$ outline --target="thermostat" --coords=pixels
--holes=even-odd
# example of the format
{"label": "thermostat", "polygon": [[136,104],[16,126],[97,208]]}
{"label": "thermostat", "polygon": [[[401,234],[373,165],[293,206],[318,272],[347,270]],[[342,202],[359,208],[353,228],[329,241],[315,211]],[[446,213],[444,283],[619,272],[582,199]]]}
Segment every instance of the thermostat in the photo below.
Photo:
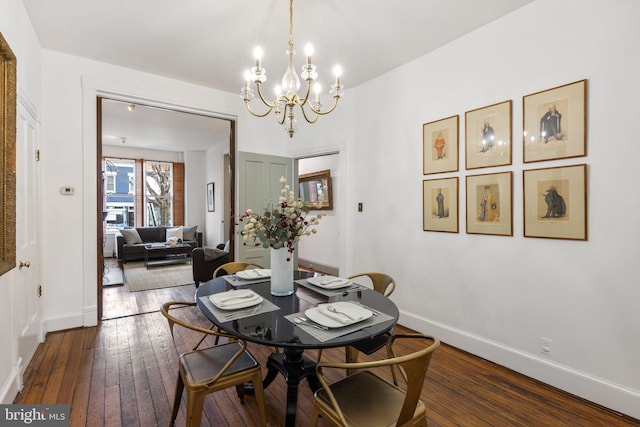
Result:
{"label": "thermostat", "polygon": [[69,186],[64,186],[60,188],[60,194],[65,195],[73,195],[74,193],[74,188]]}

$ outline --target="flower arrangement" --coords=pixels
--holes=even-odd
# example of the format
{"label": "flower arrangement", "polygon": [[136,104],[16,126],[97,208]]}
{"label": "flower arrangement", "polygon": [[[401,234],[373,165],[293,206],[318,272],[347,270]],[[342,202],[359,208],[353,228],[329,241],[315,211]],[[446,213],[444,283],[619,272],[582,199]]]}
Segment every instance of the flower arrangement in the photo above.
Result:
{"label": "flower arrangement", "polygon": [[294,253],[295,245],[302,236],[308,236],[318,232],[314,226],[318,225],[321,218],[327,214],[321,213],[310,217],[306,216],[310,210],[302,201],[296,199],[294,193],[286,182],[285,178],[281,177],[279,181],[283,184],[278,204],[265,209],[262,215],[257,214],[248,208],[239,218],[239,222],[247,222],[239,232],[243,237],[245,246],[250,240],[257,246],[261,245],[265,248],[279,249],[286,247],[289,253]]}

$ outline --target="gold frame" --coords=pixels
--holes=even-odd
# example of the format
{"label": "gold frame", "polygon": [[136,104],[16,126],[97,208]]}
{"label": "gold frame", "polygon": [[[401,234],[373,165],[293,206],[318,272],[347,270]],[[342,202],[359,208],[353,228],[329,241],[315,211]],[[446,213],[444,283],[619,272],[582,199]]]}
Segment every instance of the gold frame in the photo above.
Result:
{"label": "gold frame", "polygon": [[[513,172],[504,172],[487,174],[466,176],[466,234],[478,234],[508,236],[513,236]],[[490,198],[483,198],[486,193]],[[489,210],[482,210],[483,206]],[[486,201],[490,201],[490,206]]]}
{"label": "gold frame", "polygon": [[[449,117],[423,124],[423,175],[459,171],[459,115]],[[439,136],[443,138],[444,142],[439,149],[435,146]]]}
{"label": "gold frame", "polygon": [[0,153],[0,193],[2,197],[2,204],[0,208],[0,275],[14,269],[16,265],[16,134],[16,57],[0,32],[0,142],[2,146]]}
{"label": "gold frame", "polygon": [[[507,165],[512,165],[512,100],[501,102],[465,112],[465,166],[467,170]],[[483,138],[484,135],[491,135],[491,138],[487,137]],[[487,125],[489,132],[484,131]],[[485,139],[492,139],[486,142]]]}
{"label": "gold frame", "polygon": [[[298,187],[298,192],[300,199],[304,204],[304,205],[312,210],[333,210],[331,176],[330,169],[316,172],[300,175],[298,179],[299,183]],[[326,189],[326,198],[320,203],[320,207],[317,206],[318,201],[305,197],[306,193],[302,191],[304,185],[307,185],[313,182],[316,182],[316,186],[319,180],[320,185]]]}
{"label": "gold frame", "polygon": [[[587,79],[574,82],[528,95],[523,97],[523,162],[528,163],[542,161],[586,156],[587,124]],[[556,123],[550,125],[555,134],[550,136],[543,134],[542,121],[550,120],[554,116],[547,116],[552,113],[552,108],[561,114]]]}
{"label": "gold frame", "polygon": [[[587,164],[582,164],[576,165],[527,170],[523,170],[524,220],[524,237],[532,237],[577,240],[587,241]],[[560,195],[562,200],[559,211],[552,206],[559,204],[547,202],[547,192],[553,186],[556,195]]]}
{"label": "gold frame", "polygon": [[[457,176],[452,178],[434,179],[423,180],[423,187],[422,191],[423,199],[423,231],[429,231],[459,233],[459,180]],[[438,194],[444,195],[442,210],[442,216],[438,216],[437,198]],[[444,194],[438,190],[445,190]]]}

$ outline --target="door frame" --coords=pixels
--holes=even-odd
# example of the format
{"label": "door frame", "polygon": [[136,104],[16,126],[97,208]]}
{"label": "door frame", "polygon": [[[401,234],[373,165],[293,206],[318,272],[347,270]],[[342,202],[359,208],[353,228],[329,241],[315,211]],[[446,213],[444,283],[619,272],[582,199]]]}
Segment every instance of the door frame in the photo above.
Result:
{"label": "door frame", "polygon": [[[212,111],[194,111],[188,107],[168,104],[162,102],[147,100],[142,100],[134,97],[122,96],[96,91],[95,95],[96,109],[96,198],[95,202],[96,216],[96,272],[97,294],[97,322],[101,322],[103,315],[103,266],[104,261],[103,242],[104,238],[102,202],[104,195],[104,187],[102,169],[102,99],[105,98],[125,102],[142,104],[178,112],[197,114],[215,119],[229,120],[230,129],[229,140],[229,155],[230,159],[228,184],[230,193],[230,206],[224,206],[232,215],[235,210],[235,186],[236,118],[217,114]],[[233,221],[225,225],[229,227],[230,253],[234,254],[234,230]]]}

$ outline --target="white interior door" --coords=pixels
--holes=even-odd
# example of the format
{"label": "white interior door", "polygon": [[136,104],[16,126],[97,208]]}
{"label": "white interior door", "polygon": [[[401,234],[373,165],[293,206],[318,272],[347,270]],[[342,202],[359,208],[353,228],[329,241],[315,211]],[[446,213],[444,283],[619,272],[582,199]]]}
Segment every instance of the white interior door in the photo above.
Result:
{"label": "white interior door", "polygon": [[[285,157],[274,156],[243,152],[238,152],[238,214],[250,208],[256,212],[263,212],[264,208],[277,202],[281,194],[282,185],[279,181],[282,176],[286,178],[288,183],[294,188],[294,179],[297,175],[294,159]],[[245,246],[242,237],[236,239],[238,250],[238,261],[250,261],[269,269],[270,261],[269,251],[261,247],[256,247],[249,245]]]}
{"label": "white interior door", "polygon": [[17,258],[19,269],[16,277],[15,308],[16,324],[18,340],[18,357],[22,375],[42,338],[40,325],[41,317],[41,307],[38,292],[38,257],[37,196],[38,190],[37,179],[36,154],[38,147],[38,133],[39,125],[33,116],[25,106],[18,102],[17,116],[16,171],[16,240]]}

